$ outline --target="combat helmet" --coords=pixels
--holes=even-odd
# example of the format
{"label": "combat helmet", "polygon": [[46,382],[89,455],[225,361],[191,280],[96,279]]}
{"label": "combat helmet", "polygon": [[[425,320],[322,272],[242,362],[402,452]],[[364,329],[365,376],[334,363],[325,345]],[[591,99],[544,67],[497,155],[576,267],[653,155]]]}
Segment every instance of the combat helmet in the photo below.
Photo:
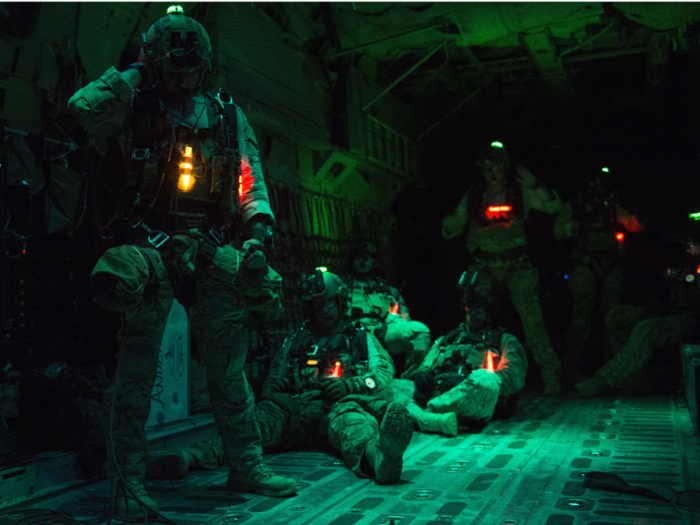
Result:
{"label": "combat helmet", "polygon": [[181,6],[171,6],[168,10],[168,14],[155,22],[143,36],[143,47],[146,63],[157,71],[180,73],[192,72],[201,69],[205,71],[211,69],[213,53],[211,44],[207,31],[200,23],[189,17],[185,16]]}
{"label": "combat helmet", "polygon": [[511,160],[510,155],[501,142],[493,141],[488,146],[484,146],[479,149],[477,153],[475,164],[477,167],[487,170],[495,170],[501,167],[509,168],[511,164]]}
{"label": "combat helmet", "polygon": [[336,275],[325,270],[325,268],[317,268],[308,280],[304,274],[300,283],[301,298],[307,303],[316,302],[324,302],[337,297],[343,312],[346,307],[349,296],[349,290],[341,278]]}

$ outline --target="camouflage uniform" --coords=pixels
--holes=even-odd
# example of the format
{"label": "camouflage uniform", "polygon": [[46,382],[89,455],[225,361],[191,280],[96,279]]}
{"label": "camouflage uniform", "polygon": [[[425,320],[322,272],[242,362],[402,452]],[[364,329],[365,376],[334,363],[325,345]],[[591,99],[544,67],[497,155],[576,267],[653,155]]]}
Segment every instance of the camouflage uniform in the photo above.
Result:
{"label": "camouflage uniform", "polygon": [[694,335],[700,326],[700,287],[696,277],[691,283],[681,280],[673,282],[668,305],[663,312],[652,312],[649,308],[642,306],[620,306],[611,310],[606,318],[607,331],[613,355],[606,364],[597,370],[593,377],[576,385],[578,392],[585,397],[593,396],[610,387],[618,387],[633,374],[640,371],[649,360],[655,349],[684,341]]}
{"label": "camouflage uniform", "polygon": [[[127,180],[138,174],[139,188],[145,190],[126,217],[138,216],[155,230],[131,227],[125,244],[108,250],[98,262],[91,277],[96,302],[108,310],[123,312],[122,342],[117,391],[109,390],[105,399],[109,406],[114,403],[113,441],[119,468],[125,479],[143,481],[147,440],[144,429],[147,420],[161,341],[168,313],[175,294],[172,281],[194,276],[198,299],[187,309],[192,329],[207,363],[209,389],[214,416],[222,436],[227,460],[232,471],[240,471],[260,462],[262,457],[260,433],[255,419],[253,396],[242,371],[247,349],[243,333],[244,309],[259,313],[266,319],[276,319],[281,311],[279,292],[281,277],[268,267],[256,270],[244,268],[242,253],[227,243],[218,245],[206,241],[208,229],[237,219],[238,182],[226,179],[224,170],[228,168],[219,148],[227,133],[221,125],[223,105],[200,92],[188,100],[152,96],[159,108],[158,118],[167,131],[151,144],[150,156],[134,170],[135,156],[127,155]],[[125,143],[122,130],[130,128],[129,105],[135,92],[124,75],[111,67],[104,75],[77,92],[69,102],[69,107],[89,133],[106,138],[120,136],[122,151],[128,151],[135,145]],[[241,154],[240,191],[240,222],[245,225],[253,216],[266,217],[269,224],[274,221],[261,169],[255,136],[240,108],[233,106],[237,130],[233,125]],[[196,143],[192,172],[196,181],[191,195],[176,195],[165,187],[171,183],[171,162],[163,168],[161,152],[167,154],[169,129],[178,129]],[[207,200],[215,180],[224,181],[218,203]],[[159,229],[171,236],[167,243],[156,249]],[[108,453],[108,469],[111,479],[115,478],[112,456]],[[149,191],[158,197],[154,205],[145,198]],[[185,213],[173,216],[170,212],[179,205]],[[157,184],[163,170],[163,192]],[[227,187],[231,195],[228,203],[224,193]],[[190,133],[196,126],[198,134]]]}
{"label": "camouflage uniform", "polygon": [[[315,346],[320,342],[307,322],[288,340],[273,359],[269,376],[264,385],[261,400],[255,407],[263,438],[263,445],[291,449],[315,444],[320,437],[342,453],[349,468],[361,476],[360,463],[368,442],[378,435],[383,412],[392,400],[390,386],[394,371],[392,359],[374,336],[359,323],[345,323],[322,347]],[[323,400],[320,383],[323,378],[338,377],[338,373],[345,379],[350,379],[355,386],[355,392],[332,404]],[[375,386],[369,389],[367,383]]]}
{"label": "camouflage uniform", "polygon": [[[527,366],[527,358],[523,347],[516,337],[501,330],[485,330],[475,334],[471,333],[467,325],[462,323],[459,328],[440,338],[435,343],[416,373],[425,372],[433,376],[437,382],[438,390],[428,401],[427,405],[431,411],[438,413],[454,412],[458,415],[475,420],[488,421],[493,415],[498,399],[519,393],[524,388]],[[492,368],[490,371],[487,357],[491,352]]]}
{"label": "camouflage uniform", "polygon": [[579,365],[583,355],[586,343],[590,338],[597,298],[599,315],[602,322],[609,311],[620,304],[623,287],[623,277],[620,265],[620,258],[622,254],[622,243],[615,238],[616,231],[640,232],[641,226],[635,217],[622,207],[613,203],[609,205],[599,204],[586,193],[581,193],[571,203],[565,203],[554,224],[554,235],[556,239],[576,238],[571,254],[574,264],[566,286],[573,299],[572,318],[566,334],[566,352],[575,365]]}
{"label": "camouflage uniform", "polygon": [[[527,241],[525,233],[525,220],[531,208],[547,213],[555,213],[560,209],[561,201],[557,193],[550,190],[544,191],[540,186],[519,188],[509,184],[505,191],[499,195],[489,196],[483,187],[471,191],[462,198],[455,212],[443,220],[443,236],[448,239],[463,233],[468,225],[467,248],[474,262],[468,268],[469,275],[479,271],[481,285],[491,288],[496,295],[508,295],[520,316],[527,343],[533,354],[545,382],[545,389],[549,385],[554,393],[558,388],[558,378],[561,364],[552,347],[545,326],[538,296],[539,282],[538,272],[527,255]],[[508,205],[513,209],[508,212],[494,212],[490,217],[486,207]]]}
{"label": "camouflage uniform", "polygon": [[411,320],[409,311],[399,291],[379,278],[375,277],[362,278],[351,276],[345,280],[350,290],[350,297],[348,313],[351,319],[359,321],[372,333],[378,338],[389,353],[393,356],[402,354],[406,356],[405,369],[401,377],[408,378],[412,375],[427,353],[430,346],[431,338],[429,329],[425,324]]}
{"label": "camouflage uniform", "polygon": [[691,282],[676,282],[672,285],[670,302],[671,306],[663,314],[650,317],[642,306],[620,306],[611,310],[606,319],[607,329],[614,356],[594,374],[594,379],[605,387],[613,387],[618,386],[634,373],[640,371],[651,357],[655,349],[672,344],[679,343],[693,336],[700,325],[700,288],[697,279]]}

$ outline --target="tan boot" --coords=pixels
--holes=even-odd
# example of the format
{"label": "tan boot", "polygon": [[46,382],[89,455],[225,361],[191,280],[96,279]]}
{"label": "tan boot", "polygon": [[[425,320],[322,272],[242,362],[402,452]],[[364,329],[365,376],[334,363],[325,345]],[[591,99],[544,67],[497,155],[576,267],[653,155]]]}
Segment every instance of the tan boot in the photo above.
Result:
{"label": "tan boot", "polygon": [[440,414],[424,411],[421,415],[417,422],[421,431],[426,432],[440,433],[450,437],[455,437],[458,433],[458,425],[456,413],[451,412]]}
{"label": "tan boot", "polygon": [[194,463],[194,457],[184,449],[177,449],[175,450],[162,450],[156,451],[148,456],[145,461],[146,475],[146,479],[181,480],[185,478],[187,473]]}
{"label": "tan boot", "polygon": [[263,463],[259,463],[246,471],[240,472],[230,471],[226,486],[228,490],[241,493],[255,493],[270,497],[287,497],[296,495],[298,488],[296,481],[294,479],[276,475]]}
{"label": "tan boot", "polygon": [[146,516],[159,511],[159,507],[157,503],[147,495],[145,488],[142,482],[137,480],[126,481],[126,489],[121,481],[113,481],[113,488],[115,482],[117,487],[113,490],[114,498],[111,504],[111,513],[113,517],[123,520],[133,520],[142,519]]}
{"label": "tan boot", "polygon": [[405,407],[395,402],[388,406],[381,422],[379,436],[368,443],[365,453],[367,458],[374,469],[377,483],[382,484],[389,484],[397,482],[400,478],[403,464],[403,455],[411,440],[413,429],[413,423]]}

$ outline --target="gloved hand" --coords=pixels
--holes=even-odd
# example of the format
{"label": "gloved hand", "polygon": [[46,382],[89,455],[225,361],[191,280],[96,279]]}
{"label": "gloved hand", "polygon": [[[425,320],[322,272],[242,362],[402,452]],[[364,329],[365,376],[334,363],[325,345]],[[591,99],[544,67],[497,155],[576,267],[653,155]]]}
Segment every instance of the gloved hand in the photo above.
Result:
{"label": "gloved hand", "polygon": [[254,270],[265,268],[267,264],[267,260],[265,255],[263,242],[254,238],[252,238],[245,241],[242,247],[242,256],[246,264],[247,269]]}
{"label": "gloved hand", "polygon": [[419,371],[414,375],[412,379],[415,385],[417,390],[426,396],[430,397],[434,391],[437,385],[435,378],[428,372],[424,371]]}
{"label": "gloved hand", "polygon": [[286,379],[280,378],[271,378],[266,380],[263,386],[263,392],[266,394],[276,393],[283,392],[287,389],[288,383]]}
{"label": "gloved hand", "polygon": [[353,393],[353,385],[349,380],[341,378],[332,378],[324,381],[321,385],[321,394],[323,399],[332,402],[337,402],[342,398]]}

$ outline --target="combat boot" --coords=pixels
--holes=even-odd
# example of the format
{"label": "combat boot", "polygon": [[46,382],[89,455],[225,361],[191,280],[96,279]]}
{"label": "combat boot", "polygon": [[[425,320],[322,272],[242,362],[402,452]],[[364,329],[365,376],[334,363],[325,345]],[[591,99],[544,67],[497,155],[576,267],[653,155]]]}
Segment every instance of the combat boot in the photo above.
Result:
{"label": "combat boot", "polygon": [[397,482],[400,478],[403,465],[403,455],[411,440],[413,429],[413,422],[409,416],[407,409],[399,403],[393,402],[387,408],[381,423],[378,437],[369,442],[365,451],[366,457],[374,469],[377,483],[382,484],[389,484]]}
{"label": "combat boot", "polygon": [[579,395],[584,398],[588,398],[593,397],[597,395],[607,388],[607,385],[601,380],[596,376],[591,377],[591,378],[576,384],[575,388]]}
{"label": "combat boot", "polygon": [[226,488],[231,491],[241,493],[255,493],[270,497],[287,497],[296,495],[298,488],[296,481],[294,479],[276,475],[262,462],[247,470],[240,472],[230,471],[226,485]]}
{"label": "combat boot", "polygon": [[190,453],[183,449],[176,450],[162,450],[156,451],[147,457],[145,463],[146,479],[181,480],[185,478],[188,472],[195,462],[195,458]]}
{"label": "combat boot", "polygon": [[138,480],[134,480],[126,481],[126,489],[120,480],[112,481],[113,485],[113,496],[110,506],[111,510],[111,515],[115,518],[123,520],[130,520],[143,519],[145,515],[152,515],[160,510],[157,503],[147,495],[145,488],[142,482]]}
{"label": "combat boot", "polygon": [[428,432],[440,433],[450,437],[455,437],[458,433],[458,425],[456,413],[452,412],[444,413],[440,414],[424,411],[421,415],[417,422],[421,431]]}

